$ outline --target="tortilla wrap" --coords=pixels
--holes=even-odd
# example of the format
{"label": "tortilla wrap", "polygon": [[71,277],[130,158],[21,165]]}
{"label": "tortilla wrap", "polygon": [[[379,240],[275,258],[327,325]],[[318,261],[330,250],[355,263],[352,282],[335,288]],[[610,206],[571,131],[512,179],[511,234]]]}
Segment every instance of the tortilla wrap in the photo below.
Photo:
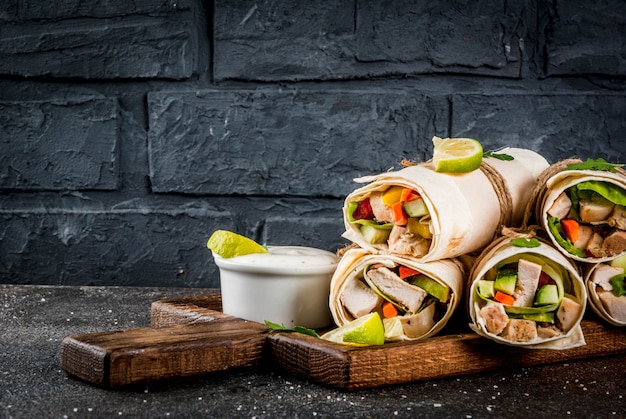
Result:
{"label": "tortilla wrap", "polygon": [[[331,281],[329,303],[330,309],[335,323],[339,326],[345,325],[356,318],[374,311],[382,312],[381,304],[386,300],[374,291],[374,284],[365,280],[364,272],[369,266],[381,264],[390,269],[401,265],[418,271],[422,274],[448,289],[447,299],[445,303],[435,301],[423,300],[434,304],[423,304],[421,314],[417,317],[423,317],[419,321],[414,317],[409,321],[411,316],[416,313],[400,313],[392,320],[384,318],[386,341],[425,339],[438,333],[445,325],[461,302],[464,285],[464,266],[456,260],[444,260],[426,263],[416,261],[414,258],[373,254],[362,248],[351,248],[344,253],[335,272]],[[347,308],[350,297],[356,298],[354,290],[357,286],[373,297],[378,297],[378,302],[364,308],[363,312],[355,315]]]}
{"label": "tortilla wrap", "polygon": [[[558,251],[548,242],[534,238],[531,243],[534,247],[524,247],[514,244],[512,237],[502,236],[486,249],[478,256],[470,274],[467,301],[471,321],[470,328],[480,335],[501,344],[537,349],[566,349],[584,345],[585,341],[580,324],[586,307],[587,296],[581,275],[576,264]],[[553,303],[538,307],[539,293],[542,283],[535,283],[535,290],[528,286],[530,298],[521,308],[517,302],[524,297],[519,269],[520,258],[535,266],[540,265],[542,275],[546,274],[551,278],[549,282],[559,297]],[[495,278],[497,270],[502,273],[507,268],[516,272],[514,285],[515,289],[514,296],[515,302],[498,302],[493,300],[505,301],[493,296],[495,290],[486,285]],[[555,324],[547,323],[546,318],[534,318],[539,321],[529,320],[530,317],[522,318],[523,323],[513,317],[540,315],[546,314],[554,317]],[[517,333],[524,328],[529,326],[528,333],[523,334]],[[499,313],[506,314],[502,318]]]}
{"label": "tortilla wrap", "polygon": [[608,280],[615,275],[624,275],[624,268],[614,267],[605,263],[599,263],[592,265],[586,265],[584,269],[584,277],[587,288],[589,303],[592,310],[603,320],[613,325],[621,327],[626,326],[626,295],[615,296],[612,291],[613,288]]}
{"label": "tortilla wrap", "polygon": [[[598,222],[593,225],[581,222],[579,223],[593,229],[601,230],[598,236],[606,237],[609,231],[618,231],[620,246],[603,246],[601,237],[599,244],[595,246],[596,251],[590,252],[585,249],[591,241],[575,245],[562,234],[559,239],[549,225],[553,222],[553,230],[555,220],[548,213],[562,195],[571,188],[584,182],[602,182],[613,185],[622,190],[626,197],[626,173],[620,169],[615,172],[596,170],[566,170],[568,163],[578,163],[580,160],[567,160],[552,165],[541,175],[527,209],[525,213],[525,226],[535,222],[542,227],[556,248],[566,256],[580,262],[591,263],[607,262],[626,253],[626,229],[620,229]],[[625,211],[624,206],[615,205],[615,208],[621,208]],[[572,218],[568,215],[562,218]],[[617,248],[622,251],[614,250]]]}
{"label": "tortilla wrap", "polygon": [[[549,164],[542,156],[530,150],[514,148],[506,148],[497,152],[511,156],[513,160],[502,160],[491,157],[483,158],[481,169],[462,174],[450,174],[436,172],[429,161],[395,171],[355,179],[355,182],[368,184],[348,194],[343,207],[345,230],[343,237],[373,253],[392,253],[412,256],[424,262],[450,258],[473,252],[487,245],[496,235],[501,226],[520,225],[524,212],[538,177]],[[361,225],[350,220],[350,203],[362,201],[376,193],[387,190],[393,186],[402,186],[416,191],[423,199],[430,218],[427,222],[430,237],[420,252],[405,251],[394,249],[390,250],[389,241],[377,244],[370,243],[361,232]]]}

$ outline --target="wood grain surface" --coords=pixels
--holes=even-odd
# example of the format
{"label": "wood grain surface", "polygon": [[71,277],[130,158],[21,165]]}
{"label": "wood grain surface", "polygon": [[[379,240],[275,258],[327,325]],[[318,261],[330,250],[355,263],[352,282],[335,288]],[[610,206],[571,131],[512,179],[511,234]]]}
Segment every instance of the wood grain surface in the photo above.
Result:
{"label": "wood grain surface", "polygon": [[459,327],[447,328],[454,333],[447,332],[420,342],[400,342],[371,347],[349,347],[302,334],[270,331],[265,325],[236,318],[221,312],[221,299],[218,294],[155,301],[151,308],[151,327],[71,336],[64,339],[61,348],[61,366],[68,374],[95,385],[106,387],[113,387],[140,382],[203,374],[231,368],[252,366],[259,362],[269,362],[289,373],[326,385],[348,390],[352,390],[479,373],[510,368],[532,366],[626,353],[626,333],[624,329],[587,319],[581,322],[587,345],[566,350],[528,349],[498,344]]}
{"label": "wood grain surface", "polygon": [[[587,345],[566,350],[530,349],[501,345],[470,332],[445,334],[419,342],[407,342],[389,343],[379,347],[356,348],[330,342],[298,333],[271,332],[267,340],[268,352],[279,367],[290,373],[330,386],[352,390],[479,373],[510,368],[571,361],[580,359],[626,353],[626,330],[602,323],[596,320],[583,320],[582,325]],[[158,301],[153,304],[153,315],[155,310],[169,313],[168,324],[176,323],[179,315],[182,322],[193,316],[207,315],[207,311],[220,307],[214,296]],[[465,330],[457,325],[447,330]],[[188,309],[195,311],[191,316]]]}
{"label": "wood grain surface", "polygon": [[114,387],[142,382],[198,375],[232,368],[253,366],[261,360],[268,329],[263,325],[214,312],[214,316],[204,317],[203,321],[189,322],[189,318],[181,317],[181,324],[170,324],[158,328],[152,327],[132,329],[121,331],[85,334],[66,337],[61,344],[60,359],[62,368],[70,375],[95,385],[105,387]]}

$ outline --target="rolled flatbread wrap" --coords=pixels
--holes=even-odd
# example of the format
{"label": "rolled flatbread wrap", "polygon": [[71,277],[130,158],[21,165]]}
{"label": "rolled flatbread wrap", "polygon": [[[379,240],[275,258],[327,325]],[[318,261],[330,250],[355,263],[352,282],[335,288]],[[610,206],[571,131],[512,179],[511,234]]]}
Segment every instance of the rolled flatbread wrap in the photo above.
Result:
{"label": "rolled flatbread wrap", "polygon": [[468,297],[468,306],[471,322],[470,327],[480,335],[502,344],[532,348],[555,349],[566,349],[584,345],[585,341],[580,324],[585,310],[587,298],[582,278],[576,264],[558,251],[546,241],[535,239],[513,238],[504,236],[498,239],[478,256],[470,274]]}
{"label": "rolled flatbread wrap", "polygon": [[536,223],[542,227],[554,245],[566,256],[580,262],[591,263],[607,262],[626,253],[626,173],[617,167],[614,172],[605,170],[581,170],[569,169],[583,162],[576,160],[568,160],[551,165],[541,176],[529,204],[530,208],[525,215],[525,224]]}
{"label": "rolled flatbread wrap", "polygon": [[480,169],[464,174],[437,173],[429,162],[407,167],[400,170],[354,179],[359,183],[368,183],[349,194],[345,200],[343,210],[346,231],[342,236],[373,253],[386,253],[413,257],[425,262],[451,258],[473,252],[487,245],[495,236],[501,225],[518,225],[522,220],[530,195],[539,175],[549,164],[542,156],[530,150],[514,148],[505,148],[497,153],[512,157],[510,161],[491,157],[484,158]]}
{"label": "rolled flatbread wrap", "polygon": [[342,326],[355,319],[373,312],[379,312],[384,324],[386,341],[410,340],[424,339],[439,332],[445,325],[461,301],[464,284],[464,269],[462,264],[455,260],[444,260],[425,263],[417,261],[413,258],[390,255],[378,255],[361,248],[352,248],[343,255],[331,281],[329,304],[334,321],[338,326]]}
{"label": "rolled flatbread wrap", "polygon": [[588,294],[589,304],[594,312],[603,320],[613,325],[622,327],[626,325],[626,281],[625,268],[624,264],[602,263],[592,265],[590,264],[585,266],[585,282]]}

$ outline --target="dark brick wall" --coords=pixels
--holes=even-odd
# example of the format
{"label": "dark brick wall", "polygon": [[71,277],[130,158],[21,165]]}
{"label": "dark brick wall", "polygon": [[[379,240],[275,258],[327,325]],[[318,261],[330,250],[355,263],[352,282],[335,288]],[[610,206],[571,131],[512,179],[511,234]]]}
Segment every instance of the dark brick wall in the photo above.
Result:
{"label": "dark brick wall", "polygon": [[356,187],[352,178],[397,167],[403,158],[421,160],[430,157],[432,136],[469,136],[479,139],[487,150],[513,145],[539,151],[551,162],[571,156],[601,158],[626,164],[626,3],[620,0],[600,2],[566,1],[310,1],[106,0],[6,0],[0,4],[0,283],[197,286],[219,286],[218,274],[204,243],[215,228],[230,229],[271,244],[309,245],[334,250],[344,244],[341,211],[344,196]]}

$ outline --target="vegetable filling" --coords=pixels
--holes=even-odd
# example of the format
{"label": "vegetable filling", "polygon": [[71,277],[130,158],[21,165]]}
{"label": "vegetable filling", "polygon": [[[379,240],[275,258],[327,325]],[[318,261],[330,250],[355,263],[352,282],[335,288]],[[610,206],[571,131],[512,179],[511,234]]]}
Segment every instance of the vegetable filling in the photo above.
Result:
{"label": "vegetable filling", "polygon": [[374,264],[364,268],[361,277],[348,283],[340,295],[340,301],[347,312],[356,319],[372,312],[378,312],[383,319],[387,340],[396,340],[403,334],[410,338],[418,338],[424,335],[433,328],[438,321],[442,319],[447,311],[447,307],[451,299],[452,291],[448,286],[414,269],[402,265],[388,266],[381,264]]}
{"label": "vegetable filling", "polygon": [[564,274],[561,270],[544,263],[538,258],[531,255],[525,255],[517,260],[506,261],[502,264],[487,271],[483,278],[479,279],[476,285],[476,291],[482,302],[479,314],[488,332],[514,342],[522,342],[555,337],[562,335],[572,328],[581,314],[582,306],[566,289],[567,282],[563,280]]}
{"label": "vegetable filling", "polygon": [[432,235],[430,227],[430,214],[423,198],[419,193],[412,189],[400,186],[392,186],[384,191],[374,192],[362,200],[350,202],[347,209],[349,222],[357,227],[367,242],[374,244],[388,244],[390,253],[408,255],[419,257],[426,255],[430,247]]}
{"label": "vegetable filling", "polygon": [[626,252],[626,191],[612,183],[596,181],[586,181],[571,187],[560,194],[547,212],[548,218],[548,229],[559,245],[569,253],[580,258],[600,258],[616,256]]}

